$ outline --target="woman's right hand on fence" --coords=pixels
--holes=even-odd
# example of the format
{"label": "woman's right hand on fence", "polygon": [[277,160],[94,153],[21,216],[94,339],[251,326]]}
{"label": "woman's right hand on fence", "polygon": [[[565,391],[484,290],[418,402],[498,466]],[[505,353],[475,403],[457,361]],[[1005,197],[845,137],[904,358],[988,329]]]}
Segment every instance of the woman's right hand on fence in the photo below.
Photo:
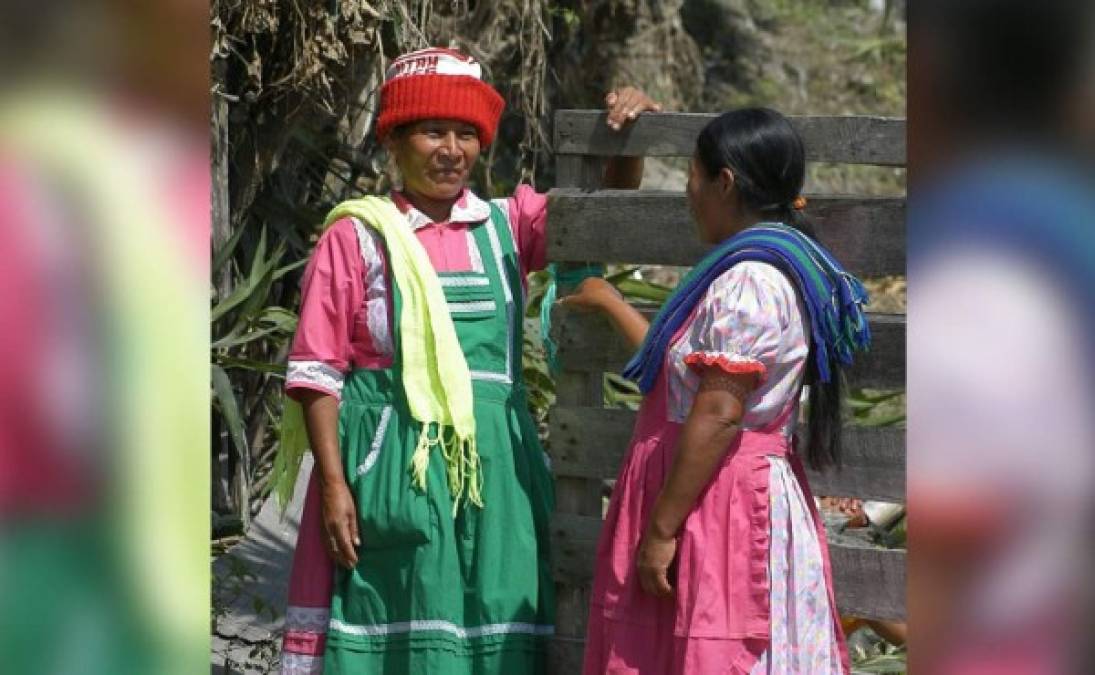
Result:
{"label": "woman's right hand on fence", "polygon": [[333,560],[347,569],[351,569],[356,566],[358,559],[355,548],[361,544],[358,532],[356,508],[349,487],[344,480],[323,483],[321,487],[323,518],[325,533],[325,544]]}
{"label": "woman's right hand on fence", "polygon": [[582,281],[573,294],[560,298],[559,303],[567,307],[577,309],[581,311],[602,311],[614,302],[623,302],[623,298],[619,291],[610,283],[601,277],[589,277]]}
{"label": "woman's right hand on fence", "polygon": [[607,123],[613,130],[618,131],[635,120],[642,113],[648,111],[658,112],[662,111],[662,106],[643,91],[633,86],[625,86],[607,93],[605,100],[605,106],[607,114]]}

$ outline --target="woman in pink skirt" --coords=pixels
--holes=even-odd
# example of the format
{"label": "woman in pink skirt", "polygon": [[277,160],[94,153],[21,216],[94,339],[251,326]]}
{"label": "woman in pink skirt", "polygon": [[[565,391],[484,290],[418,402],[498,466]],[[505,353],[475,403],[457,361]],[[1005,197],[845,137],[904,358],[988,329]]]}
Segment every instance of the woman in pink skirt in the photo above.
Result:
{"label": "woman in pink skirt", "polygon": [[[627,456],[620,471],[598,547],[584,668],[586,674],[641,675],[740,673],[832,674],[849,672],[847,651],[834,603],[825,536],[804,474],[800,455],[817,468],[840,462],[840,370],[870,341],[862,310],[867,293],[816,241],[801,216],[805,160],[801,141],[784,116],[763,108],[726,113],[708,124],[698,138],[687,187],[688,201],[703,240],[718,245],[683,281],[651,326],[602,279],[588,279],[564,305],[603,312],[634,346],[642,346],[624,373],[638,382],[645,395]],[[803,453],[793,440],[804,382],[809,384],[810,437]]]}

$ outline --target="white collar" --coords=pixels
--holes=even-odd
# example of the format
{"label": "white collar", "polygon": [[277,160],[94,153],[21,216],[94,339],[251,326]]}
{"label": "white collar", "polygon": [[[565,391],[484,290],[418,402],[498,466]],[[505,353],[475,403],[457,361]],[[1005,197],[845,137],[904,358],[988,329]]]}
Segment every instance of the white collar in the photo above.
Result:
{"label": "white collar", "polygon": [[[481,223],[490,217],[490,206],[488,202],[480,198],[469,189],[464,188],[463,193],[451,209],[450,218],[444,222],[467,224]],[[417,230],[427,226],[435,224],[428,216],[417,209],[399,191],[393,190],[391,194],[393,201],[407,219],[413,230]]]}

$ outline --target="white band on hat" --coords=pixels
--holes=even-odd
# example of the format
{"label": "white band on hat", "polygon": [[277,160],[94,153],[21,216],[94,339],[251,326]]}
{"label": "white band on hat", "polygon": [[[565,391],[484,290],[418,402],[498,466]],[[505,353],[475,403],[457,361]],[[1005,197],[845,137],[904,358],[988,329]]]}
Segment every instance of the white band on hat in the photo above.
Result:
{"label": "white band on hat", "polygon": [[421,50],[404,55],[394,60],[386,72],[384,80],[388,81],[402,77],[433,74],[445,75],[468,76],[482,80],[482,70],[480,64],[470,57],[461,55],[448,50],[435,48]]}

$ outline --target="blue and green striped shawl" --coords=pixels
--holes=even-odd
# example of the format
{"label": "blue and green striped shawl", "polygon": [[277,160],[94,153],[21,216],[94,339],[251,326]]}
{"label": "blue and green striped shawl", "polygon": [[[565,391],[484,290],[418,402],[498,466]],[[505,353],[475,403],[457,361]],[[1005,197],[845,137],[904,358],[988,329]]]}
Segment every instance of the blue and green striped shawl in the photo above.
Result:
{"label": "blue and green striped shawl", "polygon": [[643,393],[649,392],[657,380],[670,342],[715,279],[739,262],[760,261],[774,265],[786,274],[796,286],[807,310],[820,382],[829,382],[837,366],[851,364],[854,352],[869,349],[870,333],[862,307],[868,300],[867,292],[859,280],[844,270],[831,254],[811,238],[782,223],[762,223],[742,231],[721,243],[690,271],[664,305],[653,322],[640,349],[625,367],[624,376],[637,382]]}

